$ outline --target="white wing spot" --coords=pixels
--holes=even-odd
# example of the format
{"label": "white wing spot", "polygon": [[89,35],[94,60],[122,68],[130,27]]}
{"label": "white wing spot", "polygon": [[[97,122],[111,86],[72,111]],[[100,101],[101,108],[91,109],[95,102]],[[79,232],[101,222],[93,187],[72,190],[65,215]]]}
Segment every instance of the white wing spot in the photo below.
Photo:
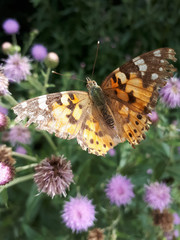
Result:
{"label": "white wing spot", "polygon": [[143,59],[139,59],[139,60],[133,63],[136,65],[140,65],[145,63]]}
{"label": "white wing spot", "polygon": [[141,65],[138,66],[140,71],[146,71],[147,69],[147,65],[145,64]]}
{"label": "white wing spot", "polygon": [[161,56],[160,50],[155,51],[153,52],[154,56],[158,57],[162,57]]}
{"label": "white wing spot", "polygon": [[21,107],[24,108],[28,107],[27,106],[27,102],[26,101],[22,103],[21,102]]}
{"label": "white wing spot", "polygon": [[162,60],[159,61],[162,63],[166,62],[162,59]]}
{"label": "white wing spot", "polygon": [[37,120],[42,121],[40,120],[44,120],[44,116],[43,115],[39,115],[37,118]]}
{"label": "white wing spot", "polygon": [[158,74],[154,73],[151,75],[151,79],[154,80],[158,78]]}
{"label": "white wing spot", "polygon": [[140,59],[140,56],[139,56],[135,58],[134,57],[133,62],[135,62]]}
{"label": "white wing spot", "polygon": [[141,72],[141,75],[144,76],[146,74],[143,72]]}
{"label": "white wing spot", "polygon": [[163,68],[161,67],[160,66],[159,71],[163,71]]}
{"label": "white wing spot", "polygon": [[40,109],[44,110],[48,108],[48,105],[46,103],[47,98],[45,96],[44,98],[40,98],[38,99],[39,107]]}

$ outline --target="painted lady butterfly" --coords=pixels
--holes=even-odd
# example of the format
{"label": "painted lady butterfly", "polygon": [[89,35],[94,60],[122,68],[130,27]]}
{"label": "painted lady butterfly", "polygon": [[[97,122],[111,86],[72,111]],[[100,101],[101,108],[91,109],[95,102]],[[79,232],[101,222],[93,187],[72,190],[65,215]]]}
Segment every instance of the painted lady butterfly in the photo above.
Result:
{"label": "painted lady butterfly", "polygon": [[17,116],[16,121],[20,121],[28,117],[29,119],[26,125],[29,126],[32,122],[37,123],[37,128],[43,130],[53,133],[58,137],[66,139],[71,139],[76,138],[83,150],[88,149],[88,152],[97,155],[105,155],[108,150],[127,139],[132,146],[139,144],[141,140],[146,138],[144,132],[148,130],[151,122],[147,115],[155,107],[158,97],[158,87],[162,87],[167,83],[163,80],[172,76],[175,70],[174,66],[166,60],[176,61],[174,49],[169,48],[162,48],[145,53],[135,58],[118,68],[108,75],[100,87],[95,81],[87,77],[87,84],[88,92],[80,91],[67,91],[50,94],[38,97],[23,102],[12,108]]}

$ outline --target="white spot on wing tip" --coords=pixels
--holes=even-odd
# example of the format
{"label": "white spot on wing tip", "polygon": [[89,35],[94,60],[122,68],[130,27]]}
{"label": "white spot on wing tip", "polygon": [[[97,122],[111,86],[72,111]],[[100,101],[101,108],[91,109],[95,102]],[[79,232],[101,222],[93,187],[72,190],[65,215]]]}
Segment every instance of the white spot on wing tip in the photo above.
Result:
{"label": "white spot on wing tip", "polygon": [[151,79],[154,80],[158,78],[158,74],[154,73],[151,75]]}
{"label": "white spot on wing tip", "polygon": [[48,105],[46,103],[47,98],[45,97],[41,98],[38,98],[39,108],[43,110],[48,109]]}
{"label": "white spot on wing tip", "polygon": [[41,121],[44,120],[44,116],[43,115],[39,115],[37,118],[37,120]]}
{"label": "white spot on wing tip", "polygon": [[153,52],[154,56],[159,57],[161,57],[161,53],[160,50],[157,50]]}
{"label": "white spot on wing tip", "polygon": [[21,107],[24,108],[28,107],[27,106],[27,102],[23,102],[22,104],[21,102]]}
{"label": "white spot on wing tip", "polygon": [[145,64],[141,65],[138,66],[140,71],[144,71],[143,72],[147,70],[147,65]]}

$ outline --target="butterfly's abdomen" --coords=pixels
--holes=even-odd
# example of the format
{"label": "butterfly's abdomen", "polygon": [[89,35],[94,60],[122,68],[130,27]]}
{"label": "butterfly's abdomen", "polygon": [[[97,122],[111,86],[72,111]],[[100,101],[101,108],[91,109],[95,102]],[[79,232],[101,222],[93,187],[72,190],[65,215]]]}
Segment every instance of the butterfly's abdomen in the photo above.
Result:
{"label": "butterfly's abdomen", "polygon": [[101,115],[104,121],[110,128],[114,128],[114,119],[110,110],[108,106],[106,101],[105,96],[102,90],[99,86],[93,86],[89,91],[90,96],[94,105],[97,109],[98,111]]}

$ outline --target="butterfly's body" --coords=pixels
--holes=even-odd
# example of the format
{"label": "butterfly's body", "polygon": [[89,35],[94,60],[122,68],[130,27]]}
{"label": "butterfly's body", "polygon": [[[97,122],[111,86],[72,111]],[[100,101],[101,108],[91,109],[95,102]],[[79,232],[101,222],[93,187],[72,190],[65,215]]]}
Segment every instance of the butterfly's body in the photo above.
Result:
{"label": "butterfly's body", "polygon": [[76,138],[82,149],[86,150],[90,153],[98,155],[105,155],[109,149],[126,140],[133,146],[140,143],[145,137],[145,131],[147,131],[151,122],[147,114],[150,113],[155,106],[158,98],[158,88],[163,86],[167,83],[164,80],[172,76],[175,70],[174,66],[166,60],[176,61],[174,49],[169,48],[162,48],[143,54],[133,59],[115,70],[105,78],[101,86],[98,86],[94,80],[87,78],[87,84],[88,92],[80,91],[68,91],[41,96],[21,103],[14,107],[14,112],[18,115],[16,119],[18,122],[28,117],[27,126],[33,122],[37,124],[37,128],[53,133],[58,137],[66,139]]}
{"label": "butterfly's body", "polygon": [[87,87],[89,92],[89,96],[92,101],[93,105],[97,110],[100,116],[101,115],[104,122],[107,126],[107,127],[114,128],[114,118],[112,112],[109,107],[106,99],[107,99],[103,91],[100,86],[99,87],[95,81],[96,80],[91,80],[90,78],[86,78],[87,80]]}

